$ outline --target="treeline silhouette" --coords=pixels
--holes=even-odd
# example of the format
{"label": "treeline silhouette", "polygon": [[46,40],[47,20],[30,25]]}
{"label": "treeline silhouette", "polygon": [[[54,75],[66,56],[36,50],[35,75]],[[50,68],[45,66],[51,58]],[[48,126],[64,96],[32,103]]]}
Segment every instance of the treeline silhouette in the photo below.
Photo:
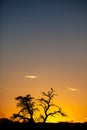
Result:
{"label": "treeline silhouette", "polygon": [[69,129],[70,130],[76,130],[74,129],[79,130],[81,129],[82,130],[87,130],[87,122],[81,123],[80,122],[76,123],[63,122],[55,123],[34,123],[34,124],[26,122],[27,123],[22,122],[22,123],[15,121],[17,122],[13,122],[9,119],[5,118],[1,118],[0,121],[0,130],[8,130],[12,129],[10,130],[16,129],[14,130],[18,129],[31,130],[40,130],[38,129],[43,130],[47,130],[45,129],[50,130],[61,130],[61,129],[65,130]]}

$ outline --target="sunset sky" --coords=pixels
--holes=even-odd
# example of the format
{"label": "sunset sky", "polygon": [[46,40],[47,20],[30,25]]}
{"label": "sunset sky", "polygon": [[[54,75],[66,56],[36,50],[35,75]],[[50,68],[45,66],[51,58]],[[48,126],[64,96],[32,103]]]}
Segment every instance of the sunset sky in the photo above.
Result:
{"label": "sunset sky", "polygon": [[1,17],[0,28],[0,84],[0,117],[8,117],[15,113],[17,109],[16,104],[15,97],[22,95],[30,94],[36,98],[40,96],[42,91],[47,91],[51,88],[55,88],[54,89],[57,95],[54,100],[56,104],[62,107],[64,112],[67,113],[68,117],[59,117],[59,119],[53,119],[56,121],[87,121],[87,1],[85,0],[2,0],[0,3],[0,13]]}

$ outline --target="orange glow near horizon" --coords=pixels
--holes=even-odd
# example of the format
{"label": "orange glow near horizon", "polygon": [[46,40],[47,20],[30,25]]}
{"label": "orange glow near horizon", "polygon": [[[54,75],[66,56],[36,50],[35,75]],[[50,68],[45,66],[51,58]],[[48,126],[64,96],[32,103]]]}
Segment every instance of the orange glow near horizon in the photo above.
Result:
{"label": "orange glow near horizon", "polygon": [[[76,92],[68,91],[66,86],[65,88],[64,88],[57,89],[53,88],[55,89],[55,94],[56,92],[57,96],[55,96],[54,100],[53,100],[56,105],[60,106],[63,110],[68,116],[66,117],[58,116],[54,117],[50,117],[48,118],[48,122],[56,122],[65,121],[63,122],[67,121],[72,122],[70,121],[77,122],[85,122],[87,119],[86,120],[87,114],[87,106],[85,102],[85,101],[84,99],[84,103],[82,97],[81,98],[79,101],[79,96],[81,96],[81,91],[74,91]],[[6,103],[5,100],[6,100],[6,99],[5,99],[1,100],[2,108],[1,106],[0,113],[0,117],[5,117],[9,118],[12,114],[17,112],[18,110],[16,106],[17,102],[15,101],[15,97],[19,96],[20,95],[25,95],[29,93],[36,98],[40,97],[42,91],[47,92],[50,88],[47,87],[46,89],[44,86],[45,84],[42,85],[42,88],[37,90],[38,89],[34,87],[39,85],[38,81],[38,77],[36,81],[36,79],[32,81],[28,81],[24,79],[24,84],[22,79],[22,84],[18,86],[20,86],[22,87],[19,87],[19,91],[17,91],[18,89],[16,88],[13,89],[13,88],[9,91],[8,90],[9,90],[9,88],[5,90],[4,91],[5,97],[7,97],[7,100]],[[54,81],[51,80],[51,84],[52,83],[50,86],[52,87],[53,83],[55,86]],[[29,87],[28,82],[31,82],[32,88]],[[11,83],[11,85],[13,84],[17,86],[18,85],[13,83],[15,82]],[[62,84],[57,85],[59,86]],[[23,87],[26,86],[26,88]],[[48,84],[49,86],[49,81]],[[9,97],[8,94],[8,93],[9,93]],[[9,92],[7,93],[7,92],[7,91]],[[11,94],[10,92],[11,90]],[[5,103],[4,105],[4,101]]]}
{"label": "orange glow near horizon", "polygon": [[[54,122],[52,123],[61,122],[86,122],[87,121],[87,117],[86,117],[85,113],[87,113],[86,109],[87,110],[86,108],[87,108],[87,107],[86,105],[85,111],[83,108],[79,107],[78,108],[75,106],[71,106],[67,104],[66,105],[62,105],[63,107],[63,113],[64,111],[67,115],[68,116],[64,117],[59,114],[54,116],[49,116],[48,120],[46,121],[49,122]],[[10,104],[10,105],[2,110],[5,112],[1,113],[0,111],[0,118],[10,118],[12,115],[13,114],[18,112],[18,110],[15,103],[14,105],[12,104]],[[84,111],[84,113],[81,112]]]}

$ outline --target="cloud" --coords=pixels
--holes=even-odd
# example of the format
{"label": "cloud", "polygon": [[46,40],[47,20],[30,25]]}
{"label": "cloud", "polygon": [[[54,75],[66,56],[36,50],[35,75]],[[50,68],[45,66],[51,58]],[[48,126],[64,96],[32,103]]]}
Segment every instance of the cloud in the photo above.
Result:
{"label": "cloud", "polygon": [[68,87],[67,89],[71,91],[75,91],[74,92],[79,90],[75,88],[72,88]]}
{"label": "cloud", "polygon": [[38,77],[34,75],[33,75],[26,75],[25,78],[27,78],[34,79]]}

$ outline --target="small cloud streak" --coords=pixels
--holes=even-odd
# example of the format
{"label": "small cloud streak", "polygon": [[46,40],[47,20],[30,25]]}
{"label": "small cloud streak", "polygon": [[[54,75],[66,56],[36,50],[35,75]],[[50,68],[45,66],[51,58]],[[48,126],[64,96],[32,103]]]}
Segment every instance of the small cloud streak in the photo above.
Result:
{"label": "small cloud streak", "polygon": [[28,78],[33,79],[37,78],[37,76],[31,75],[26,75],[25,78]]}
{"label": "small cloud streak", "polygon": [[75,88],[72,88],[68,87],[67,89],[71,91],[75,91],[74,92],[79,90]]}

